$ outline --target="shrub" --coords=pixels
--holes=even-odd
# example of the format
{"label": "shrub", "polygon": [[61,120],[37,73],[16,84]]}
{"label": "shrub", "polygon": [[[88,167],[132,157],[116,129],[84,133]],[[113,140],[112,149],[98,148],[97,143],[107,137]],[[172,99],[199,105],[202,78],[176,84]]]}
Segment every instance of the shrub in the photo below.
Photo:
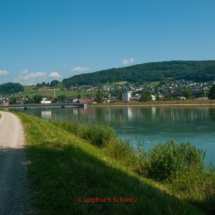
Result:
{"label": "shrub", "polygon": [[186,99],[189,100],[194,100],[196,98],[194,96],[190,96]]}
{"label": "shrub", "polygon": [[175,144],[172,139],[171,139],[164,144],[158,143],[160,144],[155,143],[153,147],[149,148],[147,152],[140,152],[141,162],[141,167],[146,173],[147,171],[147,176],[158,180],[162,180],[167,178],[171,176],[176,177],[181,172],[187,168],[194,166],[198,168],[199,170],[203,170],[204,166],[203,165],[205,154],[201,149],[196,149],[196,147],[192,146],[188,143],[183,143],[183,142],[179,145]]}
{"label": "shrub", "polygon": [[168,101],[174,99],[169,95],[165,95],[163,99],[163,101]]}
{"label": "shrub", "polygon": [[98,146],[102,146],[106,144],[116,137],[116,132],[113,128],[108,125],[101,124],[95,125],[86,124],[82,124],[76,121],[72,122],[62,121],[54,121],[50,120],[50,123],[54,124],[54,125],[59,127],[80,137],[86,139],[93,144]]}

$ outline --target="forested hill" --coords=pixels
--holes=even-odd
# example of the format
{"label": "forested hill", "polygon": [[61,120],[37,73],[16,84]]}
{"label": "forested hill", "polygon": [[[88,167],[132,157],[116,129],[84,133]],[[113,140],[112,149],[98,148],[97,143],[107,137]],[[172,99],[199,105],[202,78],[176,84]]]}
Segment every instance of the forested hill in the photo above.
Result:
{"label": "forested hill", "polygon": [[10,94],[17,93],[21,91],[24,91],[24,87],[20,84],[18,83],[14,83],[10,82],[8,83],[7,83],[0,85],[0,95],[3,94],[3,95],[6,94]]}
{"label": "forested hill", "polygon": [[110,82],[129,81],[127,82],[134,83],[143,84],[144,82],[159,81],[163,81],[168,78],[181,78],[193,80],[204,81],[209,81],[215,78],[215,60],[211,61],[169,61],[161,62],[147,63],[131,66],[120,68],[114,68],[86,74],[76,75],[72,77],[63,80],[63,84],[67,87],[74,86],[75,84],[82,85],[93,85]]}
{"label": "forested hill", "polygon": [[206,68],[201,69],[194,73],[190,73],[182,77],[185,79],[188,80],[193,80],[197,82],[202,82],[215,80],[215,65],[211,65],[213,66],[204,67]]}

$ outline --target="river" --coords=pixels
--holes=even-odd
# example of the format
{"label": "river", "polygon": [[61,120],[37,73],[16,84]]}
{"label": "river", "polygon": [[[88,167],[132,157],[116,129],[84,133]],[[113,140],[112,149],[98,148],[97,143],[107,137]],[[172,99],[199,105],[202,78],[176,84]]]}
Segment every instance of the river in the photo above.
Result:
{"label": "river", "polygon": [[31,115],[36,116],[46,121],[50,119],[58,120],[77,121],[95,123],[102,123],[109,124],[116,129],[118,135],[122,138],[126,138],[131,140],[131,144],[135,149],[137,146],[137,139],[145,144],[145,147],[149,146],[150,147],[156,142],[164,142],[170,138],[170,135],[176,143],[185,142],[189,142],[193,145],[206,151],[205,165],[211,162],[215,166],[215,106],[179,106],[133,107],[99,107],[77,108],[43,108],[39,109],[33,108],[29,108],[26,110],[20,108],[12,109],[11,110]]}

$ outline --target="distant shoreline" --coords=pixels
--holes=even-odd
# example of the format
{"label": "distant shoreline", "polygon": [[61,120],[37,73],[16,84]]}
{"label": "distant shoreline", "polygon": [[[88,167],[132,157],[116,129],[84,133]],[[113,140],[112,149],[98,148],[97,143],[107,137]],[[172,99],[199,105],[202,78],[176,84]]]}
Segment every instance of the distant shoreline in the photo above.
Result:
{"label": "distant shoreline", "polygon": [[215,103],[211,103],[213,104],[209,103],[208,104],[206,103],[202,103],[197,104],[148,104],[142,105],[144,104],[139,105],[135,104],[136,105],[126,105],[128,104],[124,105],[119,104],[121,105],[90,105],[86,107],[102,107],[109,106],[107,107],[114,106],[182,106],[180,105],[184,106],[188,106],[193,105],[193,106],[202,105],[200,106],[205,105],[215,105]]}
{"label": "distant shoreline", "polygon": [[184,106],[188,106],[195,105],[193,106],[202,105],[215,105],[215,100],[193,100],[189,101],[159,101],[140,103],[137,102],[133,103],[134,102],[130,103],[121,102],[119,103],[111,103],[91,104],[87,104],[88,107],[102,107],[109,106],[107,107],[114,106],[180,106],[180,105]]}

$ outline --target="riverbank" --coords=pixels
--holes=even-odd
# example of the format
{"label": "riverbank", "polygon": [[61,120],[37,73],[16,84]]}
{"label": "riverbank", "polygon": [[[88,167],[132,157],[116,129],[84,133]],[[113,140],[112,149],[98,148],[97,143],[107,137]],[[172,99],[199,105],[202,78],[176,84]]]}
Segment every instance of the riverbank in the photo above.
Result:
{"label": "riverbank", "polygon": [[[34,117],[19,113],[15,113],[21,120],[25,131],[27,159],[29,163],[28,180],[32,193],[33,205],[37,207],[42,214],[144,214],[202,214],[199,210],[180,198],[173,195],[161,184],[150,179],[144,178],[135,172],[118,160],[118,161],[109,155],[100,147],[94,145],[88,141],[73,134],[63,129]],[[92,203],[96,197],[105,200],[108,198],[109,202],[97,203]],[[132,201],[126,203],[121,201],[127,198],[131,199],[122,201]]]}
{"label": "riverbank", "polygon": [[110,103],[104,103],[90,104],[86,104],[90,107],[97,106],[95,107],[102,106],[162,106],[179,105],[215,105],[215,100],[178,100],[174,101],[159,101],[141,102],[128,102]]}
{"label": "riverbank", "polygon": [[[213,214],[214,210],[214,179],[210,173],[202,174],[196,174],[195,169],[191,169],[188,171],[183,170],[183,174],[177,173],[180,176],[175,180],[160,180],[150,179],[150,177],[157,174],[148,175],[142,171],[146,167],[140,166],[139,160],[130,149],[126,142],[118,142],[118,144],[113,144],[115,138],[114,131],[111,127],[107,127],[103,125],[98,125],[94,127],[85,124],[74,124],[72,126],[65,122],[61,123],[57,122],[48,123],[34,117],[19,113],[15,113],[21,120],[25,131],[26,143],[26,149],[29,166],[28,176],[29,186],[32,192],[32,202],[33,206],[39,209],[42,214],[120,214],[124,213],[128,214],[203,214],[199,211],[202,210],[208,214]],[[112,201],[129,198],[132,196],[131,199],[137,198],[139,202],[120,203]],[[91,204],[95,197],[105,200],[109,197],[111,202]],[[78,202],[77,197],[81,197],[82,202]],[[84,202],[84,196],[86,201],[92,202]]]}

